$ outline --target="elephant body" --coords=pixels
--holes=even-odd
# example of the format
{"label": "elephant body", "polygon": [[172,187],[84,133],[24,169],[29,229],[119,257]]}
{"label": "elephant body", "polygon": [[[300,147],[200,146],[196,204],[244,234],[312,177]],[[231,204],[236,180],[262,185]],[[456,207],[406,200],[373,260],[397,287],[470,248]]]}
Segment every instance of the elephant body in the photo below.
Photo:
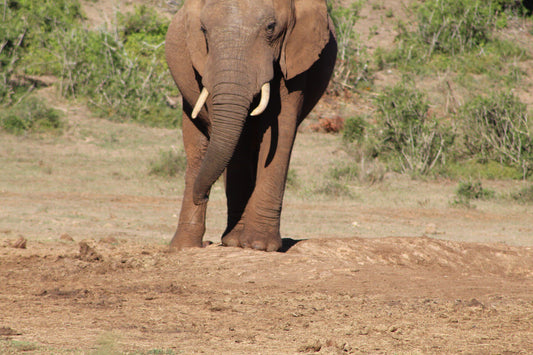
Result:
{"label": "elephant body", "polygon": [[187,0],[170,24],[166,39],[166,57],[172,75],[183,97],[183,137],[187,161],[184,195],[177,230],[171,242],[172,249],[202,246],[208,197],[211,186],[224,171],[228,216],[227,227],[222,237],[223,245],[274,251],[281,247],[280,224],[281,209],[291,152],[298,126],[309,113],[325,91],[335,64],[337,48],[333,26],[327,12],[325,0]]}

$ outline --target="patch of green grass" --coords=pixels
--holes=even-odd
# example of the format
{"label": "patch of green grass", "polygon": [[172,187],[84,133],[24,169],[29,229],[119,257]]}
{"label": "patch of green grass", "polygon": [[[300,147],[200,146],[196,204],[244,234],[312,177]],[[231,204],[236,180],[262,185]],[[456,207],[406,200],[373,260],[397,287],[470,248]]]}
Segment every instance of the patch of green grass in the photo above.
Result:
{"label": "patch of green grass", "polygon": [[0,343],[0,351],[8,353],[32,352],[42,349],[42,347],[35,343],[26,341],[11,340],[7,340]]}
{"label": "patch of green grass", "polygon": [[299,178],[295,170],[289,168],[287,175],[286,185],[288,189],[297,190],[300,188],[301,183]]}
{"label": "patch of green grass", "polygon": [[55,109],[49,108],[43,100],[34,96],[31,96],[24,99],[15,105],[0,111],[0,128],[6,132],[19,135],[25,133],[40,133],[49,132],[57,134],[61,133],[64,127],[64,123],[62,119],[62,113]]}
{"label": "patch of green grass", "polygon": [[329,170],[329,174],[334,180],[339,181],[348,182],[356,180],[359,176],[360,172],[358,166],[355,164],[348,164],[350,163],[334,167]]}
{"label": "patch of green grass", "polygon": [[186,169],[186,158],[184,153],[180,150],[171,149],[167,151],[161,151],[158,158],[150,162],[149,175],[156,175],[162,177],[173,177],[181,173],[184,173]]}
{"label": "patch of green grass", "polygon": [[94,355],[116,355],[124,353],[118,349],[117,339],[115,335],[109,332],[105,332],[98,337],[97,342],[97,349],[93,351],[89,354]]}
{"label": "patch of green grass", "polygon": [[515,167],[510,167],[493,160],[482,162],[474,159],[451,162],[440,169],[440,174],[453,179],[482,179],[497,180],[495,179],[505,180],[514,179],[514,180],[522,178],[522,170]]}
{"label": "patch of green grass", "polygon": [[522,203],[532,204],[533,202],[533,185],[530,186],[526,187],[525,187],[516,192],[515,192],[511,194],[511,198],[516,201]]}
{"label": "patch of green grass", "polygon": [[152,349],[145,353],[148,355],[173,355],[177,353],[174,350],[170,349]]}
{"label": "patch of green grass", "polygon": [[349,199],[354,197],[349,188],[345,184],[338,181],[332,180],[326,180],[324,184],[315,189],[314,193],[324,195],[331,197],[342,198],[347,198]]}

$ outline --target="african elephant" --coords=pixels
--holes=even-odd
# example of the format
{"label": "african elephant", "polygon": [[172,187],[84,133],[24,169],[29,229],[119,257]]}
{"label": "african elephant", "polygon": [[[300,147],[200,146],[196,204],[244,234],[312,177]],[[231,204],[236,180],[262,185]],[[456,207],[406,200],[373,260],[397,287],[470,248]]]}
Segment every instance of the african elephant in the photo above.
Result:
{"label": "african elephant", "polygon": [[337,48],[333,26],[328,14],[325,0],[187,0],[171,21],[166,38],[166,59],[172,75],[183,97],[183,138],[187,160],[184,195],[177,230],[171,242],[171,249],[179,250],[188,247],[200,247],[205,229],[206,207],[211,187],[224,171],[227,202],[227,227],[221,239],[224,245],[270,251],[277,251],[282,245],[280,230],[280,214],[291,153],[298,126],[315,105],[326,89],[335,64]]}

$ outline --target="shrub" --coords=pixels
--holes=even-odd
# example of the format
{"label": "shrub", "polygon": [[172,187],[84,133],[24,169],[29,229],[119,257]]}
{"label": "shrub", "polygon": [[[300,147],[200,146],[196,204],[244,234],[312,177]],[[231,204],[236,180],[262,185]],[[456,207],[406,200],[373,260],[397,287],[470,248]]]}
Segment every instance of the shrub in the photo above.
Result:
{"label": "shrub", "polygon": [[343,140],[347,142],[355,142],[353,141],[359,142],[363,140],[364,136],[366,123],[364,118],[361,116],[355,116],[349,118],[345,120],[343,130]]}
{"label": "shrub", "polygon": [[393,159],[398,161],[400,170],[416,173],[425,174],[434,168],[436,164],[443,161],[447,150],[454,140],[454,135],[451,130],[440,125],[436,118],[429,112],[429,105],[424,95],[415,88],[401,82],[395,86],[387,88],[376,98],[378,126],[381,144],[379,155],[391,154]]}
{"label": "shrub", "polygon": [[166,104],[166,93],[177,92],[165,64],[163,43],[168,21],[157,16],[155,11],[146,6],[136,7],[134,14],[118,15],[118,21],[111,31],[102,30],[94,31],[84,28],[81,22],[81,7],[78,0],[41,1],[27,0],[3,2],[4,20],[0,25],[0,97],[0,104],[8,105],[17,102],[16,98],[33,87],[21,86],[21,81],[13,80],[14,76],[20,74],[53,75],[59,78],[59,86],[61,95],[85,99],[92,110],[99,115],[117,121],[134,121],[157,126],[179,126],[180,115]]}
{"label": "shrub", "polygon": [[473,182],[469,181],[470,182],[460,182],[456,191],[454,199],[449,203],[453,206],[461,206],[469,208],[476,207],[470,203],[473,200],[477,200],[481,199],[484,200],[489,199],[494,197],[495,193],[491,190],[483,188],[480,181]]}
{"label": "shrub", "polygon": [[532,186],[522,188],[517,192],[511,194],[512,199],[513,199],[521,203],[533,203],[533,185],[530,185]]}
{"label": "shrub", "polygon": [[[397,45],[391,50],[381,49],[375,52],[375,59],[379,67],[384,67],[387,63],[405,67],[409,70],[417,72],[425,71],[430,72],[434,70],[445,70],[452,66],[454,71],[465,65],[477,70],[483,66],[478,64],[480,60],[501,63],[505,53],[501,53],[497,50],[486,50],[487,46],[499,41],[493,34],[494,28],[506,27],[507,15],[502,9],[507,7],[512,0],[428,0],[414,6],[416,21],[415,25],[399,22],[398,29]],[[475,53],[477,59],[468,58],[464,61],[461,55]],[[506,43],[507,49],[514,47]],[[518,47],[514,46],[515,53]]]}
{"label": "shrub", "polygon": [[61,75],[63,79],[61,88],[64,95],[87,97],[89,105],[97,114],[118,121],[134,121],[156,126],[178,126],[180,116],[166,104],[165,93],[175,90],[164,61],[163,44],[167,23],[158,19],[153,11],[148,11],[146,7],[138,7],[135,13],[120,17],[124,29],[121,36],[117,37],[110,33],[101,31],[90,31],[76,27],[60,39],[60,45],[64,54],[64,63]]}
{"label": "shrub", "polygon": [[429,46],[427,56],[430,57],[433,51],[452,54],[452,55],[466,51],[483,44],[488,41],[493,26],[496,20],[496,13],[500,10],[500,6],[497,1],[465,0],[431,0],[423,3],[417,11],[418,19],[418,35],[421,41]]}
{"label": "shrub", "polygon": [[368,66],[369,62],[366,47],[361,40],[354,27],[358,19],[362,5],[362,1],[357,1],[346,7],[341,6],[338,1],[328,2],[328,9],[336,30],[338,49],[337,59],[333,77],[333,90],[337,91],[341,91],[346,89],[351,90],[355,89],[360,83],[364,82],[369,83],[371,80]]}
{"label": "shrub", "polygon": [[533,138],[530,131],[526,104],[521,103],[512,93],[494,93],[487,97],[478,96],[465,104],[461,112],[463,136],[468,154],[477,157],[483,161],[496,160],[503,164],[520,168],[523,174],[523,178],[527,177],[533,167]]}
{"label": "shrub", "polygon": [[473,182],[469,181],[470,182],[460,182],[458,187],[456,191],[456,195],[463,198],[470,199],[488,199],[494,197],[494,191],[487,189],[483,188],[480,181]]}
{"label": "shrub", "polygon": [[59,133],[63,130],[64,124],[61,118],[62,114],[60,111],[48,107],[43,100],[36,97],[30,96],[17,104],[7,109],[0,112],[0,127],[7,132],[14,134],[20,134],[30,132],[48,132]]}
{"label": "shrub", "polygon": [[[30,0],[15,0],[0,2],[0,14],[2,18],[0,22],[0,104],[9,105],[15,102],[32,87],[19,80],[14,80],[14,76],[23,72],[32,74],[38,71],[39,67],[45,66],[58,67],[58,59],[51,54],[53,48],[45,48],[50,40],[59,34],[54,32],[58,27],[67,29],[79,23],[82,17],[81,12],[81,7],[78,1],[62,0],[53,1],[49,0],[40,1]],[[36,48],[39,53],[35,55]]]}
{"label": "shrub", "polygon": [[164,177],[173,177],[180,173],[185,172],[186,168],[186,158],[184,154],[181,150],[172,149],[167,151],[160,151],[158,158],[150,162],[149,174]]}

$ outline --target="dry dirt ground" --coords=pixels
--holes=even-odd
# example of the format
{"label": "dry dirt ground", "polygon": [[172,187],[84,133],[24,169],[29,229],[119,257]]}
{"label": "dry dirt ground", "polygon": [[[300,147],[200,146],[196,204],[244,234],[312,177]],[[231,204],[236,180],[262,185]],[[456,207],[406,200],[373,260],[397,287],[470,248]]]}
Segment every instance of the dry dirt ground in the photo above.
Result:
{"label": "dry dirt ground", "polygon": [[0,248],[0,307],[2,311],[0,330],[0,353],[31,350],[35,353],[260,353],[269,354],[292,353],[421,353],[524,354],[533,352],[533,249],[490,244],[470,244],[421,238],[347,239],[312,239],[296,242],[287,239],[287,247],[293,244],[286,253],[266,253],[215,246],[173,254],[168,253],[165,247],[147,243],[135,243],[122,239],[109,238],[96,242],[35,242],[26,249]]}
{"label": "dry dirt ground", "polygon": [[[215,243],[203,249],[170,254],[166,248],[175,227],[184,178],[165,179],[147,175],[149,164],[162,151],[182,144],[178,131],[114,123],[90,117],[85,109],[60,100],[46,91],[41,94],[66,113],[68,127],[62,136],[13,137],[0,132],[0,353],[136,353],[149,354],[230,353],[234,354],[355,353],[533,354],[533,207],[502,199],[475,202],[476,206],[468,209],[450,205],[457,183],[449,181],[419,181],[387,173],[382,183],[352,186],[353,198],[337,198],[314,194],[329,169],[345,157],[338,136],[302,132],[297,139],[292,166],[298,177],[300,188],[288,188],[281,230],[286,239],[283,253],[265,253],[217,246],[225,217],[222,183],[214,186],[209,209],[206,239]],[[117,5],[130,7],[139,1],[87,1],[96,17]],[[522,182],[483,181],[484,185],[503,195],[525,186]],[[393,37],[393,27],[384,29],[372,39],[380,42]]]}

